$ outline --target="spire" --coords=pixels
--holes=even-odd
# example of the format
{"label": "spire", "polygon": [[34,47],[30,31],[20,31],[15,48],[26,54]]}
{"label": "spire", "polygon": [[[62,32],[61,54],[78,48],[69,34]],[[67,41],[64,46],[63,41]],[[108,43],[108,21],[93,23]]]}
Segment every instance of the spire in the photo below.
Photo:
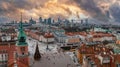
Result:
{"label": "spire", "polygon": [[31,19],[32,21],[32,16]]}
{"label": "spire", "polygon": [[19,31],[18,40],[18,44],[16,44],[21,46],[22,45],[25,45],[23,46],[27,45],[26,40],[26,35],[23,28],[22,19],[22,12],[21,14],[21,20],[19,24]]}
{"label": "spire", "polygon": [[22,21],[22,11],[21,13],[21,23]]}
{"label": "spire", "polygon": [[31,16],[30,21],[31,22],[33,22],[33,18]]}
{"label": "spire", "polygon": [[21,11],[21,15],[20,26],[20,30],[23,30],[22,19],[22,13]]}

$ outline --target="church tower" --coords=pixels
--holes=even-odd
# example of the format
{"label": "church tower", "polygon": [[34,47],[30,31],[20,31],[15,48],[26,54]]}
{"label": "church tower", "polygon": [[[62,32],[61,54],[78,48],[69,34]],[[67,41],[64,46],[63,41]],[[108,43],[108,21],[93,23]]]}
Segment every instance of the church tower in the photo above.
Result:
{"label": "church tower", "polygon": [[18,67],[22,66],[21,65],[21,64],[25,66],[25,67],[29,67],[29,63],[28,50],[28,45],[26,41],[26,36],[23,28],[22,21],[22,13],[21,15],[21,19],[19,27],[19,31],[18,40],[16,44],[17,56],[16,58],[17,60]]}

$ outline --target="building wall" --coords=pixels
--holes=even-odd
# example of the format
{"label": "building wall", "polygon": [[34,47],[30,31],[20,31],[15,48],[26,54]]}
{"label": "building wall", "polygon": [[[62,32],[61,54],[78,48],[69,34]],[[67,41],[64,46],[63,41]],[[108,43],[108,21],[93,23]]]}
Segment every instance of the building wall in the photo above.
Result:
{"label": "building wall", "polygon": [[97,38],[92,38],[92,41],[107,41],[105,40],[109,41],[116,40],[116,38],[114,37],[95,37]]}
{"label": "building wall", "polygon": [[[16,51],[16,47],[15,44],[13,45],[0,45],[0,61],[3,60],[6,60],[8,63],[9,66],[9,63],[15,62],[13,61],[14,59],[14,52]],[[3,59],[1,58],[3,57]],[[2,56],[2,55],[3,55],[3,56]]]}
{"label": "building wall", "polygon": [[[20,55],[18,54],[22,55],[23,52],[24,54],[28,55],[28,47],[26,46],[19,46],[15,48],[17,48],[17,54]],[[23,48],[25,49],[22,49]]]}
{"label": "building wall", "polygon": [[47,38],[48,40],[48,42],[54,42],[54,38]]}
{"label": "building wall", "polygon": [[79,43],[80,41],[80,39],[78,38],[68,38],[67,40],[66,38],[66,43],[69,44]]}
{"label": "building wall", "polygon": [[118,40],[117,39],[116,44],[120,45],[120,40]]}
{"label": "building wall", "polygon": [[80,53],[79,50],[76,50],[77,57],[80,64],[83,64],[83,54]]}
{"label": "building wall", "polygon": [[[0,63],[1,61],[8,61],[8,53],[2,53],[0,54]],[[1,63],[0,64],[1,64]]]}
{"label": "building wall", "polygon": [[55,39],[53,38],[44,38],[43,36],[42,41],[42,42],[47,43],[51,43],[55,41]]}
{"label": "building wall", "polygon": [[58,42],[62,43],[66,43],[66,37],[56,37],[58,41]]}
{"label": "building wall", "polygon": [[39,40],[40,35],[35,34],[35,32],[30,31],[28,34],[29,36],[35,39]]}

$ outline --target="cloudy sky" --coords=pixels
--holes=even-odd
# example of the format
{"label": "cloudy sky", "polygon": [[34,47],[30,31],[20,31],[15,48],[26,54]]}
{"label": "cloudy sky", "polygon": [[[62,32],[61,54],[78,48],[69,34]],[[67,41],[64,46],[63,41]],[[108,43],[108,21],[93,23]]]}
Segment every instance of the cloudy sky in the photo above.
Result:
{"label": "cloudy sky", "polygon": [[5,22],[3,21],[9,20],[7,21],[11,20],[15,20],[19,21],[20,15],[22,11],[24,19],[25,20],[27,20],[32,17],[32,19],[33,17],[36,21],[40,16],[46,18],[50,17],[55,18],[61,17],[62,18],[69,19],[82,18],[83,16],[93,18],[100,20],[106,21],[110,18],[115,19],[115,21],[120,21],[119,19],[120,17],[120,9],[119,0],[0,0],[0,21]]}

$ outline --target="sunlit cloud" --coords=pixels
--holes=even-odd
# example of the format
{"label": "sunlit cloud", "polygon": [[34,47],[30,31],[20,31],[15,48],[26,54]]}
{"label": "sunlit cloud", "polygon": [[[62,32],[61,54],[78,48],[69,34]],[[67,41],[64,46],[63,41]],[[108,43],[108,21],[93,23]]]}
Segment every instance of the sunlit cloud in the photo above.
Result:
{"label": "sunlit cloud", "polygon": [[109,11],[109,8],[115,3],[120,1],[118,0],[0,0],[0,16],[4,16],[4,17],[6,16],[7,18],[11,18],[11,20],[15,20],[19,21],[20,19],[20,15],[22,11],[23,15],[23,19],[28,21],[31,17],[36,20],[38,20],[39,17],[47,18],[49,17],[56,18],[60,17],[66,19],[77,19],[75,18],[80,19],[82,14],[85,17],[93,17],[93,18],[102,20],[103,19],[108,16],[106,16],[106,11]]}

